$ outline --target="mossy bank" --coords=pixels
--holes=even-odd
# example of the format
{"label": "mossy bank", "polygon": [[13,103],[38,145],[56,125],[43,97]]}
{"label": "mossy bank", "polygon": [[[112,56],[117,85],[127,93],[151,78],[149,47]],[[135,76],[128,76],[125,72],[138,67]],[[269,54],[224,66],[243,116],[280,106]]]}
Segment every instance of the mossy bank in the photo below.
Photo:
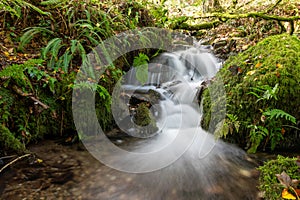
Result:
{"label": "mossy bank", "polygon": [[221,122],[225,124],[220,128],[215,128],[219,122],[213,119],[217,117],[210,115],[211,111],[218,105],[218,100],[211,103],[209,89],[204,92],[203,99],[204,116],[202,122],[202,126],[207,130],[211,121],[213,130],[217,135],[248,149],[249,152],[255,152],[259,149],[274,149],[284,145],[290,148],[296,148],[300,145],[299,138],[299,131],[296,127],[300,117],[300,41],[296,36],[292,36],[285,34],[280,35],[270,36],[244,52],[229,58],[216,76],[223,80],[226,93],[226,119]]}

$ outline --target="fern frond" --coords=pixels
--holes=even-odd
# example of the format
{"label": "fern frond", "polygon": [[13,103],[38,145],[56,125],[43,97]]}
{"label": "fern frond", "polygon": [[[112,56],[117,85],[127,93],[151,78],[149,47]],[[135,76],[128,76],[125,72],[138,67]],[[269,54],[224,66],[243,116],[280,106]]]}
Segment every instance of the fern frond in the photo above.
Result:
{"label": "fern frond", "polygon": [[42,54],[42,58],[45,59],[46,59],[48,52],[51,52],[52,53],[52,57],[55,57],[56,58],[59,51],[59,49],[64,45],[61,45],[62,39],[60,38],[56,38],[52,39],[52,40],[48,42],[47,46],[43,49]]}
{"label": "fern frond", "polygon": [[66,0],[45,0],[47,1],[43,1],[39,4],[46,6],[53,7],[57,7],[61,6],[61,5],[66,3],[68,1]]}
{"label": "fern frond", "polygon": [[275,119],[282,118],[283,118],[293,123],[294,124],[296,124],[296,118],[293,116],[280,109],[272,109],[270,110],[269,110],[263,113],[265,116],[269,116],[271,120],[272,119],[275,118]]}
{"label": "fern frond", "polygon": [[40,9],[32,4],[29,3],[23,0],[15,0],[19,2],[18,3],[22,6],[25,6],[30,8],[43,15],[52,15],[48,12],[45,12]]}
{"label": "fern frond", "polygon": [[24,30],[28,30],[21,36],[20,40],[19,49],[22,50],[23,50],[24,46],[25,46],[32,40],[35,35],[42,33],[46,33],[51,35],[55,34],[54,33],[46,28],[40,27],[31,27]]}

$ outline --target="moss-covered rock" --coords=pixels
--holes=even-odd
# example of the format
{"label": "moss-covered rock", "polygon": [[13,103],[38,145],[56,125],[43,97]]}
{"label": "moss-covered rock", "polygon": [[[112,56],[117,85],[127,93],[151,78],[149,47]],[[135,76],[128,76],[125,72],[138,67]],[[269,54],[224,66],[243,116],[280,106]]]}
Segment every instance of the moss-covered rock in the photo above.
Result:
{"label": "moss-covered rock", "polygon": [[25,150],[25,145],[20,142],[20,140],[19,140],[15,137],[13,133],[11,133],[9,129],[4,126],[5,125],[0,124],[0,131],[1,135],[0,140],[0,145],[1,149],[6,150],[10,150],[19,153],[23,153]]}
{"label": "moss-covered rock", "polygon": [[[223,79],[226,92],[227,107],[226,105],[227,116],[224,128],[221,135],[226,135],[228,140],[244,146],[255,143],[253,137],[259,137],[259,147],[270,147],[271,140],[275,145],[282,141],[286,141],[290,139],[294,129],[287,126],[295,125],[285,118],[278,117],[268,118],[264,113],[273,109],[279,109],[293,116],[299,121],[300,118],[300,41],[296,36],[292,36],[285,34],[268,37],[239,55],[230,57],[225,63],[223,68],[218,72],[217,76]],[[204,113],[202,125],[207,130],[210,120],[214,120],[214,116],[210,116],[212,105],[209,99],[209,92],[208,90],[203,93],[204,101],[203,100]],[[290,146],[299,145],[299,141],[292,139]],[[267,130],[261,131],[265,128]]]}
{"label": "moss-covered rock", "polygon": [[147,137],[152,135],[155,134],[158,129],[154,118],[148,107],[149,102],[144,102],[139,104],[136,110],[136,113],[133,119],[134,123],[138,126],[135,127],[137,131],[138,132],[136,136],[143,137]]}
{"label": "moss-covered rock", "polygon": [[263,197],[266,199],[271,200],[275,200],[284,199],[281,196],[282,191],[285,187],[281,184],[280,183],[276,176],[276,174],[280,174],[284,172],[292,179],[296,180],[300,180],[300,170],[296,163],[297,158],[293,158],[285,157],[279,155],[276,159],[266,162],[261,166],[257,169],[260,171],[259,184],[259,188],[263,193]]}
{"label": "moss-covered rock", "polygon": [[[22,64],[8,66],[4,69],[0,71],[0,122],[1,126],[0,137],[0,155],[4,151],[12,151],[19,152],[25,150],[25,146],[31,142],[40,140],[46,136],[51,137],[60,137],[64,138],[67,130],[75,130],[72,113],[72,89],[76,75],[74,71],[67,73],[58,73],[45,70],[41,64],[43,64],[42,60],[29,60]],[[96,112],[99,117],[99,122],[103,130],[108,130],[112,127],[114,123],[110,109],[110,93],[104,87],[99,85],[97,92]],[[106,83],[98,83],[103,85],[107,88],[112,88],[117,78],[121,76],[121,73],[118,73],[115,78],[108,77]],[[114,72],[116,72],[116,69],[110,69]],[[83,120],[87,120],[86,116]]]}

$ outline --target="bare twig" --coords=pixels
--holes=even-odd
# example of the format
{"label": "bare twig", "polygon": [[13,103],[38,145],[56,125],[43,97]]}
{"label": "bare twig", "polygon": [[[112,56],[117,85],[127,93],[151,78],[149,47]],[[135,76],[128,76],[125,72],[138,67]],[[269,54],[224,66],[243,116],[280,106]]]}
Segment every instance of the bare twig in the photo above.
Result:
{"label": "bare twig", "polygon": [[31,155],[32,154],[27,154],[23,155],[13,160],[5,165],[5,166],[0,169],[0,173],[9,166],[21,159],[22,159]]}
{"label": "bare twig", "polygon": [[18,156],[16,155],[10,155],[12,156],[8,156],[0,157],[0,160],[12,158]]}
{"label": "bare twig", "polygon": [[48,109],[49,107],[49,106],[43,103],[34,97],[32,96],[30,96],[31,99],[40,105],[45,109]]}
{"label": "bare twig", "polygon": [[277,0],[277,1],[274,5],[267,9],[266,13],[272,12],[278,5],[282,0]]}
{"label": "bare twig", "polygon": [[15,92],[20,95],[25,97],[29,97],[38,104],[42,106],[44,109],[48,109],[49,107],[49,106],[43,103],[39,100],[33,96],[32,95],[34,94],[30,93],[26,93],[24,92],[19,88],[15,85],[12,87]]}

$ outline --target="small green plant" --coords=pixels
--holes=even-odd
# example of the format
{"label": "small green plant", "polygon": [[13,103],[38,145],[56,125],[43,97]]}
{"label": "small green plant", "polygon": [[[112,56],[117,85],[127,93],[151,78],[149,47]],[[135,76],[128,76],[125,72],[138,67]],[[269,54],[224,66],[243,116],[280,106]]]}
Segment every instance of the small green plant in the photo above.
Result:
{"label": "small green plant", "polygon": [[229,133],[232,134],[239,131],[240,123],[237,116],[232,114],[226,114],[226,118],[224,120],[217,124],[216,129],[214,133],[215,137],[218,138],[226,138]]}
{"label": "small green plant", "polygon": [[141,84],[145,84],[147,82],[148,78],[148,67],[149,57],[146,55],[142,53],[139,53],[139,55],[135,57],[134,56],[133,66],[135,67],[136,71],[136,78]]}
{"label": "small green plant", "polygon": [[[278,100],[277,96],[276,95],[278,91],[278,84],[279,86],[278,82],[272,89],[272,87],[268,85],[264,85],[259,87],[252,87],[252,91],[247,94],[251,94],[257,97],[258,98],[256,102],[256,103],[262,100],[269,100],[273,98],[276,100]],[[259,93],[263,93],[263,95],[257,94]]]}
{"label": "small green plant", "polygon": [[285,172],[291,179],[295,179],[299,180],[300,179],[300,175],[299,168],[296,163],[297,158],[294,158],[284,157],[278,154],[277,159],[268,161],[264,163],[264,165],[259,167],[258,170],[260,171],[259,184],[259,189],[263,192],[264,196],[265,199],[272,200],[277,200],[284,199],[281,197],[283,189],[285,189],[285,186],[280,183],[276,175]]}
{"label": "small green plant", "polygon": [[[280,109],[275,109],[267,108],[265,111],[261,110],[262,113],[259,124],[251,124],[247,126],[250,128],[250,135],[249,133],[250,138],[251,146],[248,150],[248,153],[255,153],[260,144],[265,140],[264,148],[269,141],[272,149],[270,150],[274,150],[276,146],[279,142],[283,140],[283,135],[285,131],[283,127],[284,126],[283,121],[284,120],[295,125],[296,123],[296,118],[291,115]],[[252,88],[254,91],[247,93],[257,97],[259,99],[255,102],[263,101],[265,103],[272,99],[277,100],[278,84],[273,87],[268,86],[270,85],[266,85],[259,87]],[[257,92],[262,93],[262,95],[257,93]]]}
{"label": "small green plant", "polygon": [[[294,124],[296,124],[296,118],[285,112],[279,109],[272,109],[266,111],[262,113],[261,119],[262,125],[256,125],[252,124],[248,125],[248,128],[250,128],[250,132],[249,136],[250,136],[251,147],[248,149],[248,153],[255,153],[260,144],[265,140],[264,149],[268,142],[270,142],[271,146],[271,150],[274,150],[277,144],[284,139],[284,134],[285,130],[283,127],[287,125],[283,125],[281,119],[285,119],[285,120]],[[297,127],[290,126],[289,127],[295,128]]]}

